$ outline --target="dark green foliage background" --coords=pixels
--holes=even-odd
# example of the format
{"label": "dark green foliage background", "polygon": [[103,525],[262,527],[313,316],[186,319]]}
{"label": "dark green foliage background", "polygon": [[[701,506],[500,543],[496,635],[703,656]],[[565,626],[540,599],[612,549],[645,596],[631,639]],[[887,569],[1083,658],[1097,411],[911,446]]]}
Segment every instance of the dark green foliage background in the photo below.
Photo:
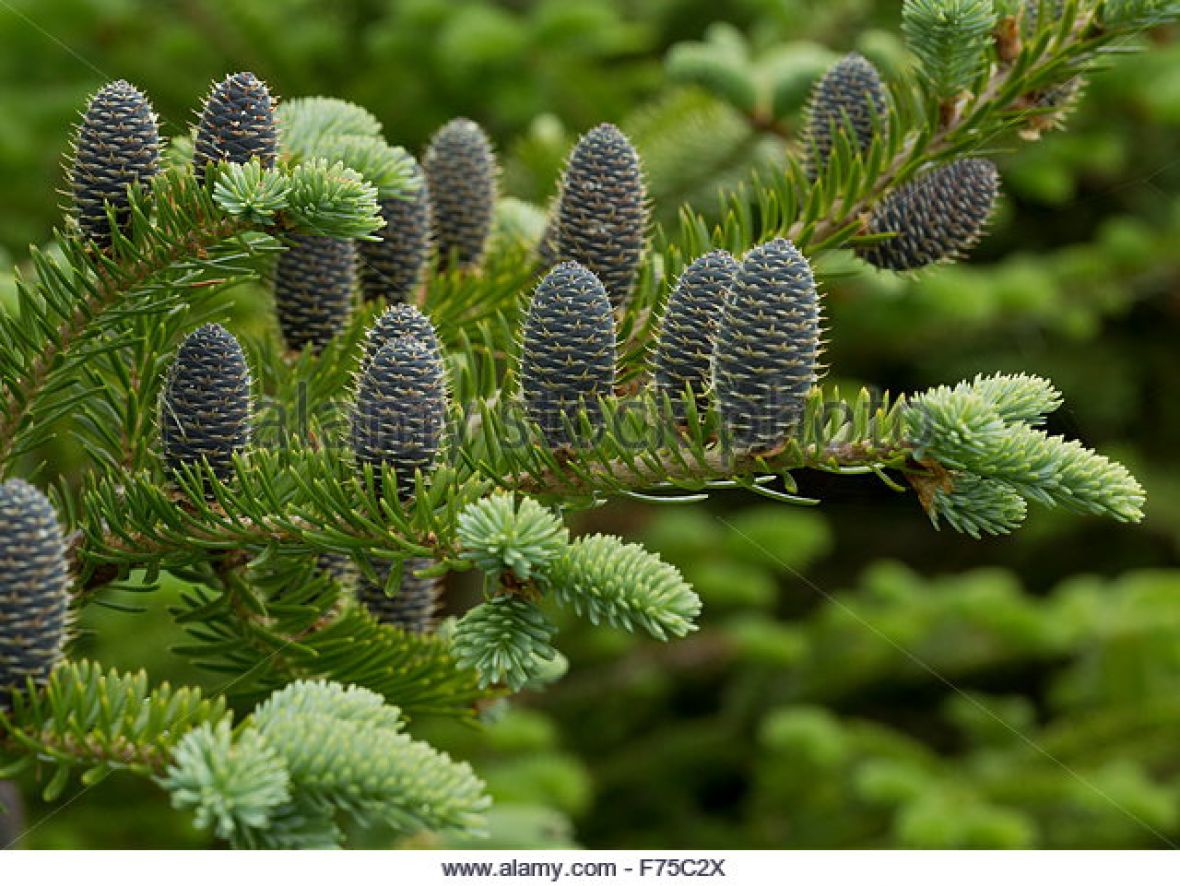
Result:
{"label": "dark green foliage background", "polygon": [[[1069,404],[1051,427],[1126,461],[1148,488],[1147,520],[1137,527],[1037,510],[1016,537],[978,542],[932,529],[915,502],[866,479],[802,476],[802,490],[825,500],[810,512],[719,494],[708,507],[665,509],[618,504],[588,515],[583,526],[640,537],[681,567],[706,600],[702,631],[664,646],[604,629],[565,626],[558,643],[571,659],[570,675],[544,695],[523,697],[487,730],[437,723],[424,736],[475,762],[497,796],[491,845],[627,847],[1158,847],[1180,842],[1180,483],[1174,464],[1180,420],[1176,343],[1180,322],[1180,48],[1175,31],[1161,31],[1148,53],[1119,58],[1114,70],[1096,75],[1070,130],[1031,144],[995,144],[1007,195],[990,235],[968,263],[904,279],[836,260],[819,269],[827,300],[830,377],[904,391],[992,370],[1024,370],[1052,377]],[[210,80],[246,67],[266,78],[278,96],[334,94],[370,107],[393,141],[417,152],[434,127],[460,113],[486,124],[502,153],[508,194],[543,205],[572,135],[606,119],[633,135],[649,169],[657,218],[670,219],[682,198],[706,205],[717,188],[781,153],[812,75],[839,53],[856,47],[894,77],[902,63],[895,2],[863,0],[637,0],[253,2],[110,0],[19,0],[0,9],[0,246],[16,261],[56,223],[61,156],[86,95],[109,78],[125,77],[150,93],[168,134],[183,132]],[[27,846],[179,846],[205,843],[150,785],[116,776],[56,813],[29,800]],[[123,667],[145,666],[157,677],[195,679],[166,648],[179,637],[165,610],[176,588],[166,585],[137,617],[90,607],[77,650]],[[774,118],[730,88],[721,99],[668,49],[706,35],[745,68],[768,80],[797,72]],[[265,301],[243,293],[237,318],[263,329]],[[474,599],[472,588],[453,587],[451,606]],[[70,460],[68,444],[50,456]]]}

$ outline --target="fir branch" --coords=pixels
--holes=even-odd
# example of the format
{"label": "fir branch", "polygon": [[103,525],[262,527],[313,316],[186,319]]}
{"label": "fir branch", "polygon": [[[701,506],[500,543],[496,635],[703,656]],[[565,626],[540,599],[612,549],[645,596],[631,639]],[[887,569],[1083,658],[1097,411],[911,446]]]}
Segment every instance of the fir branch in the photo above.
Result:
{"label": "fir branch", "polygon": [[185,687],[174,689],[166,683],[151,689],[146,673],[121,674],[86,661],[64,663],[51,674],[46,686],[14,692],[10,711],[0,711],[0,759],[29,754],[57,768],[49,788],[60,793],[71,770],[85,766],[84,782],[91,783],[116,769],[126,769],[142,775],[161,774],[172,748],[186,731],[203,723],[214,723],[223,719],[227,710],[223,698],[205,699],[199,690]]}
{"label": "fir branch", "polygon": [[1036,43],[1026,46],[1015,60],[995,62],[970,95],[950,112],[928,111],[910,86],[896,85],[893,94],[893,110],[885,139],[878,137],[862,157],[854,156],[834,165],[812,188],[800,168],[790,167],[783,181],[775,185],[774,203],[766,205],[760,239],[782,236],[793,241],[807,254],[838,248],[860,234],[861,218],[882,195],[912,179],[923,167],[971,154],[1006,134],[1022,130],[1030,116],[1040,113],[1027,97],[1051,85],[1069,81],[1116,42],[1180,13],[1175,3],[1151,3],[1151,14],[1104,16],[1100,2],[1078,2],[1074,22],[1061,30],[1065,37],[1050,44]]}
{"label": "fir branch", "polygon": [[[99,253],[91,246],[67,234],[57,233],[52,246],[62,254],[60,261],[39,250],[32,250],[33,279],[18,281],[22,308],[20,316],[0,315],[0,346],[7,358],[0,372],[3,397],[0,401],[0,472],[10,467],[13,460],[36,445],[38,434],[58,416],[69,411],[75,401],[58,399],[38,421],[30,421],[39,401],[62,366],[61,357],[97,339],[108,317],[134,296],[126,311],[161,311],[166,305],[148,303],[167,285],[176,284],[181,293],[223,278],[225,264],[205,259],[218,246],[248,231],[247,223],[222,215],[206,192],[187,173],[171,172],[154,178],[150,199],[140,194],[131,207],[134,243],[115,232],[113,253]],[[158,207],[151,225],[147,221],[152,206]],[[236,257],[245,258],[250,252],[241,250]]]}

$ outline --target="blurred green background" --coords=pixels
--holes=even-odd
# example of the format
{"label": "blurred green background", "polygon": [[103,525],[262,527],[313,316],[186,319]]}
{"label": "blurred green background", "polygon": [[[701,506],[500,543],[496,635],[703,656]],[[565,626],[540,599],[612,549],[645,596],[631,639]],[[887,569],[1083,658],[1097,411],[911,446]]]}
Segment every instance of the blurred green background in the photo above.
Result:
{"label": "blurred green background", "polygon": [[[1166,28],[1149,36],[1147,53],[1118,57],[1090,86],[1066,133],[994,145],[1007,194],[988,238],[968,263],[902,279],[868,271],[839,255],[824,261],[832,380],[905,391],[992,370],[1024,370],[1051,376],[1067,399],[1050,427],[1126,461],[1148,488],[1147,520],[1137,527],[1036,510],[1016,537],[978,542],[932,529],[915,501],[868,479],[801,476],[802,491],[824,499],[822,509],[800,510],[726,494],[695,507],[610,506],[585,516],[581,528],[610,529],[644,541],[681,567],[707,602],[701,631],[667,647],[612,631],[565,624],[558,643],[572,663],[564,682],[489,713],[487,725],[425,724],[419,734],[476,763],[498,799],[489,846],[780,848],[799,847],[1163,847],[1180,841],[1180,481],[1173,452],[1180,441],[1180,34]],[[279,97],[332,94],[366,105],[384,122],[389,139],[417,152],[435,126],[460,113],[484,123],[502,153],[504,194],[544,207],[562,158],[577,133],[604,119],[622,124],[644,155],[658,220],[671,220],[684,199],[707,209],[717,189],[774,164],[789,147],[810,82],[840,53],[857,48],[895,78],[906,66],[893,0],[516,0],[393,0],[213,2],[209,0],[11,0],[0,8],[0,244],[6,268],[58,224],[69,131],[89,93],[108,79],[126,77],[151,95],[168,134],[184,133],[210,80],[247,68],[266,78]],[[207,845],[152,785],[114,776],[61,809],[44,809],[27,790],[28,847]],[[203,680],[167,649],[180,635],[167,616],[167,585],[135,616],[91,606],[77,652],[174,680]],[[247,298],[236,310],[259,323],[264,302]],[[456,585],[448,605],[460,610],[473,591]],[[362,844],[388,845],[382,834],[365,834]],[[7,270],[0,300],[14,299]]]}

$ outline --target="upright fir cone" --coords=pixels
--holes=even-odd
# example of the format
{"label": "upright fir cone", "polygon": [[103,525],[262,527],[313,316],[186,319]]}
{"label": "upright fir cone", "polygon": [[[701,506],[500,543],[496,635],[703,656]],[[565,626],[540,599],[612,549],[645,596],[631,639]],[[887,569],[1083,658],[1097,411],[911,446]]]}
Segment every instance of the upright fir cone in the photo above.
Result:
{"label": "upright fir cone", "polygon": [[554,448],[574,447],[592,442],[581,439],[577,411],[584,408],[593,428],[600,428],[603,420],[597,399],[614,394],[617,343],[611,305],[604,286],[593,273],[575,262],[563,262],[552,269],[537,287],[524,322],[519,374],[521,391],[527,416],[541,428],[549,445]]}
{"label": "upright fir cone", "polygon": [[861,152],[865,151],[878,130],[884,135],[888,124],[886,91],[880,75],[874,65],[855,51],[845,56],[825,73],[817,83],[809,99],[805,141],[807,152],[805,159],[808,178],[814,180],[825,167],[834,147],[834,133],[844,130],[848,138]]}
{"label": "upright fir cone", "polygon": [[230,75],[212,87],[202,108],[194,144],[194,171],[199,181],[204,181],[207,165],[223,162],[243,164],[257,156],[265,169],[274,166],[277,150],[277,138],[273,112],[274,103],[266,84],[249,71]]}
{"label": "upright fir cone", "polygon": [[375,571],[381,583],[377,584],[362,577],[357,587],[357,598],[379,623],[394,626],[411,633],[426,634],[433,630],[442,589],[442,580],[438,578],[426,578],[415,576],[415,572],[435,565],[435,561],[428,558],[409,558],[401,564],[402,574],[399,588],[393,596],[385,594],[385,582],[393,565],[387,562],[376,564]]}
{"label": "upright fir cone", "polygon": [[42,684],[62,655],[67,625],[69,580],[64,539],[52,506],[44,494],[24,480],[12,479],[0,485],[0,710],[7,706],[12,690],[23,688],[29,678]]}
{"label": "upright fir cone", "polygon": [[442,360],[442,350],[435,330],[429,318],[416,307],[409,304],[396,304],[387,308],[368,331],[365,343],[362,370],[384,345],[403,337],[407,337],[422,343],[437,360]]}
{"label": "upright fir cone", "polygon": [[191,333],[182,344],[171,366],[160,403],[160,431],[165,465],[174,471],[188,465],[199,465],[204,458],[216,477],[225,480],[232,474],[232,457],[246,448],[251,438],[252,410],[249,369],[242,348],[234,336],[219,324],[208,324]]}
{"label": "upright fir cone", "polygon": [[614,125],[604,123],[587,132],[573,148],[563,174],[556,227],[556,252],[559,260],[576,261],[595,274],[602,282],[615,309],[621,308],[631,293],[640,267],[648,226],[648,201],[639,155],[624,134]]}
{"label": "upright fir cone", "polygon": [[954,259],[976,244],[991,213],[998,193],[999,177],[993,162],[984,159],[966,158],[934,170],[897,189],[878,204],[870,218],[868,232],[872,234],[893,233],[897,236],[856,249],[858,255],[875,267],[899,271],[920,268],[943,259]]}
{"label": "upright fir cone", "polygon": [[682,273],[669,299],[660,331],[654,365],[654,377],[659,391],[670,398],[678,418],[684,420],[684,403],[682,399],[686,389],[691,390],[701,413],[707,408],[706,394],[711,384],[711,363],[718,326],[738,264],[728,252],[717,250],[697,258]]}
{"label": "upright fir cone", "polygon": [[730,447],[738,452],[764,452],[782,445],[796,429],[803,413],[806,397],[816,381],[820,346],[820,316],[817,289],[808,261],[790,241],[779,238],[752,249],[738,267],[719,326],[713,361],[714,394]]}
{"label": "upright fir cone", "polygon": [[382,469],[386,466],[393,468],[397,478],[396,496],[405,500],[414,492],[415,469],[427,473],[433,465],[441,448],[446,420],[446,384],[441,359],[428,345],[416,339],[403,336],[383,345],[361,371],[351,423],[351,441],[358,469],[371,465],[378,495],[386,494],[382,487]]}
{"label": "upright fir cone", "polygon": [[129,186],[139,183],[145,184],[159,172],[160,147],[157,118],[146,96],[126,81],[118,80],[103,87],[90,100],[77,133],[74,160],[70,175],[70,182],[75,215],[82,233],[100,247],[108,247],[112,238],[106,204],[112,205],[118,226],[124,229],[130,219]]}
{"label": "upright fir cone", "polygon": [[367,302],[383,297],[388,303],[408,301],[422,277],[431,253],[432,212],[430,192],[423,169],[413,160],[411,192],[405,195],[386,198],[379,203],[385,226],[378,234],[380,242],[362,241],[360,245],[362,293]]}
{"label": "upright fir cone", "polygon": [[274,288],[275,305],[283,338],[288,348],[296,350],[307,348],[318,351],[340,332],[346,324],[352,309],[356,272],[356,251],[353,242],[320,235],[290,235],[291,246],[278,257],[275,271]]}
{"label": "upright fir cone", "polygon": [[453,260],[459,268],[474,268],[481,263],[491,229],[496,198],[498,169],[490,140],[477,123],[465,118],[456,118],[437,131],[427,147],[423,161],[432,206],[434,239],[440,259],[445,265]]}

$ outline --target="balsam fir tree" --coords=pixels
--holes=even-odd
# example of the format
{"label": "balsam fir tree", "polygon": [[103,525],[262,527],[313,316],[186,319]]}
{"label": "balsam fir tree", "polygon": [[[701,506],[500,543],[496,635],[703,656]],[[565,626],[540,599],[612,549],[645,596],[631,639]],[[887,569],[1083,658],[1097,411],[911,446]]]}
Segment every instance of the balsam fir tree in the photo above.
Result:
{"label": "balsam fir tree", "polygon": [[[851,249],[871,273],[905,271],[962,256],[981,235],[1001,185],[983,152],[1061,109],[1047,100],[1123,39],[1177,14],[1173,5],[1149,0],[1065,0],[1051,22],[986,0],[906,0],[901,21],[920,77],[880,83],[853,58],[815,86],[805,140],[777,168],[729,194],[717,226],[686,206],[678,229],[650,231],[641,156],[613,124],[592,128],[569,155],[546,243],[556,267],[537,263],[539,243],[491,237],[498,183],[490,141],[467,119],[443,127],[418,163],[387,141],[373,114],[341,100],[277,100],[254,74],[236,73],[213,87],[201,110],[191,157],[177,149],[155,158],[160,138],[145,93],[120,81],[96,94],[81,125],[73,168],[73,208],[51,251],[34,250],[18,313],[0,321],[0,760],[6,772],[35,765],[51,798],[78,772],[88,785],[119,769],[149,778],[218,838],[241,848],[338,846],[344,818],[409,834],[425,829],[479,833],[489,798],[473,770],[410,736],[415,716],[473,717],[487,702],[558,677],[552,608],[671,642],[692,632],[702,604],[674,564],[609,534],[571,538],[561,514],[615,497],[676,502],[737,486],[786,505],[797,503],[793,472],[871,473],[914,496],[935,523],[975,535],[1016,530],[1029,502],[1133,522],[1142,518],[1143,489],[1120,464],[1037,427],[1063,397],[1040,377],[993,374],[903,397],[844,396],[820,385],[823,300],[822,256]],[[69,606],[88,607],[114,586],[148,589],[163,571],[189,583],[175,616],[192,638],[176,652],[232,678],[213,691],[153,684],[147,674],[112,673],[68,656]],[[233,331],[213,295],[236,283],[273,280],[277,319],[268,338]],[[449,625],[433,624],[446,575],[479,572],[486,599]],[[79,488],[35,454],[63,428],[85,440],[90,463]],[[285,420],[312,399],[307,428]]]}

